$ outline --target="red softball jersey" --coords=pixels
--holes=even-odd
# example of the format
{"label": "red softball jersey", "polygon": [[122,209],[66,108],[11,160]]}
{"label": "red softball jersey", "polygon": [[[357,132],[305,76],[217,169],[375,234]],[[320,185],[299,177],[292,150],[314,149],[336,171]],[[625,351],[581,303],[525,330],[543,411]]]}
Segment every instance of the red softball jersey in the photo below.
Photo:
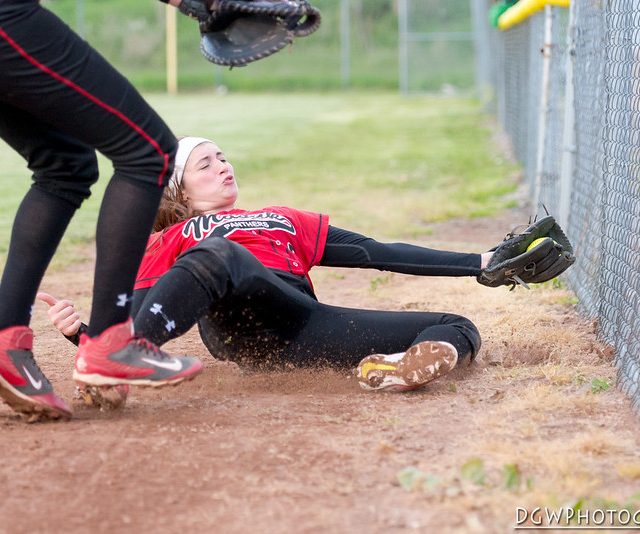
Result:
{"label": "red softball jersey", "polygon": [[319,263],[323,255],[327,239],[329,220],[327,215],[285,207],[274,206],[252,211],[234,209],[213,214],[197,216],[174,225],[162,231],[151,235],[146,252],[138,272],[135,289],[151,288],[163,274],[169,270],[181,253],[196,245],[209,236],[217,236],[226,238],[243,246],[256,257],[265,267],[282,270],[297,275],[307,276],[311,267]]}

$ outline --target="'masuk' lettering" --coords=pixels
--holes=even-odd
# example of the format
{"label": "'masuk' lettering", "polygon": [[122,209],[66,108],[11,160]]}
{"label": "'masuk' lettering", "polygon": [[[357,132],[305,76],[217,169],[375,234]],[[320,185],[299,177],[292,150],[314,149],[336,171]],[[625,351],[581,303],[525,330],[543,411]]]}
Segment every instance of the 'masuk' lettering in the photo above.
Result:
{"label": "'masuk' lettering", "polygon": [[243,231],[260,230],[265,231],[282,230],[294,235],[296,231],[291,221],[282,215],[264,211],[265,212],[238,214],[212,214],[193,217],[187,221],[182,230],[182,234],[186,238],[190,237],[198,241],[210,236],[226,237],[236,231]]}

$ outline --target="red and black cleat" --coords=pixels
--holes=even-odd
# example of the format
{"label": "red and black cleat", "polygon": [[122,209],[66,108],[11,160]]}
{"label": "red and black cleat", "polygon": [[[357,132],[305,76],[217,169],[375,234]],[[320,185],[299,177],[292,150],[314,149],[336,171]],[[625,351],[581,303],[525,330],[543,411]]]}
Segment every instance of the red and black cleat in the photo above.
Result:
{"label": "red and black cleat", "polygon": [[16,411],[27,416],[30,422],[53,419],[70,419],[72,412],[66,403],[54,393],[52,385],[36,363],[32,352],[33,342],[33,331],[25,326],[15,326],[0,330],[0,395],[8,405]]}
{"label": "red and black cleat", "polygon": [[82,334],[76,358],[73,378],[79,385],[100,386],[112,386],[124,384],[139,386],[161,387],[167,385],[174,385],[193,378],[202,371],[203,365],[197,358],[186,356],[172,356],[161,350],[155,345],[143,338],[133,335],[133,324],[130,320],[113,326],[94,338]]}

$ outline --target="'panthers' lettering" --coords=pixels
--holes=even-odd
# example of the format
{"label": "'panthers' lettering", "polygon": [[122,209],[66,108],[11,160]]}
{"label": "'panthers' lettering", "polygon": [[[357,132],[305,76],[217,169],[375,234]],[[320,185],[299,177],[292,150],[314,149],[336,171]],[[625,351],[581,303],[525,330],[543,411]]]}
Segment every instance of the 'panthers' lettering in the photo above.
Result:
{"label": "'panthers' lettering", "polygon": [[182,234],[185,238],[192,237],[196,242],[210,236],[226,237],[236,231],[242,230],[246,231],[257,230],[271,231],[276,230],[283,230],[295,236],[296,231],[291,221],[282,215],[276,213],[263,211],[258,213],[236,214],[214,214],[197,216],[187,221],[182,230]]}

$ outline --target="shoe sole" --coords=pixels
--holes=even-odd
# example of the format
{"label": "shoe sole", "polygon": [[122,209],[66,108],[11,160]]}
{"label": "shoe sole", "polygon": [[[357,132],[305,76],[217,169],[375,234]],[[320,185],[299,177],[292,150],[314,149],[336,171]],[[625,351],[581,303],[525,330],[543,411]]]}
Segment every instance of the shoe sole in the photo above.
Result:
{"label": "shoe sole", "polygon": [[202,372],[202,367],[191,374],[172,379],[162,380],[163,381],[143,379],[123,379],[114,377],[110,377],[97,374],[82,374],[74,370],[73,375],[73,379],[80,387],[89,386],[113,386],[126,384],[131,386],[159,388],[166,386],[175,386],[185,381],[189,381],[193,379]]}
{"label": "shoe sole", "polygon": [[36,422],[50,420],[67,420],[71,419],[72,414],[47,404],[43,404],[21,393],[14,388],[0,375],[0,397],[15,411],[21,414],[28,416],[27,422]]}
{"label": "shoe sole", "polygon": [[377,354],[366,357],[360,363],[357,369],[357,375],[361,388],[369,390],[408,391],[419,388],[452,370],[457,362],[458,355],[456,350],[450,343],[425,341],[411,347],[395,362],[386,355]]}
{"label": "shoe sole", "polygon": [[128,385],[106,386],[101,386],[77,385],[74,395],[74,399],[81,401],[86,406],[96,408],[102,411],[114,411],[124,409],[128,395],[129,390]]}

